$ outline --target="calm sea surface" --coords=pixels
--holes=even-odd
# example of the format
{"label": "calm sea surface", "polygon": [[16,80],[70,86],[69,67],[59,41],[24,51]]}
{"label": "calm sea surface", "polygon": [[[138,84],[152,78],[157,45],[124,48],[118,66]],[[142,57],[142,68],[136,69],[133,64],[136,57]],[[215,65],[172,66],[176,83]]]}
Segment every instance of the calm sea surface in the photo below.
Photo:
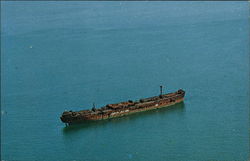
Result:
{"label": "calm sea surface", "polygon": [[[249,151],[249,45],[248,2],[130,2],[120,1],[118,2],[1,2],[1,127],[1,159],[9,161],[71,161],[75,160],[98,161],[167,161],[206,161],[210,160],[229,161],[237,160],[244,161],[248,159]],[[186,92],[185,102],[168,108],[136,114],[121,118],[74,126],[66,128],[59,118],[63,110],[78,110],[91,108],[93,101],[98,107],[110,103],[114,103],[130,99],[134,100],[159,94],[159,85],[165,85],[165,92],[171,92],[183,88]]]}

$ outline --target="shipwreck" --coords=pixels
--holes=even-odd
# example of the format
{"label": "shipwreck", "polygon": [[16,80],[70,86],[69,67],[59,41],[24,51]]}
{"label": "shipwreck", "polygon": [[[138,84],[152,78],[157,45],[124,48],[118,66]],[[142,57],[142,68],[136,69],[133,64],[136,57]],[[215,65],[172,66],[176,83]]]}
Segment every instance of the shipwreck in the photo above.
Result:
{"label": "shipwreck", "polygon": [[92,109],[87,110],[75,111],[67,111],[63,112],[60,118],[62,122],[66,124],[66,125],[70,125],[76,123],[80,123],[86,121],[93,121],[107,119],[124,116],[126,115],[144,111],[156,109],[170,106],[181,102],[184,100],[185,92],[184,90],[180,89],[177,91],[172,93],[164,94],[163,93],[162,86],[160,86],[160,95],[152,97],[142,99],[135,101],[129,100],[125,102],[116,103],[114,104],[108,104],[104,107],[96,108],[94,104],[93,105]]}

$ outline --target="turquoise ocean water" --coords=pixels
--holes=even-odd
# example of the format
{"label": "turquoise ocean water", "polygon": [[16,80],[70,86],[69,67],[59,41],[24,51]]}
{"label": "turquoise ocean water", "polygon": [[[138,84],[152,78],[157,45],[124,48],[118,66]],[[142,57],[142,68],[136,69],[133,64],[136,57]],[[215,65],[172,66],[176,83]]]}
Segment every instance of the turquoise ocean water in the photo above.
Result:
{"label": "turquoise ocean water", "polygon": [[[98,161],[145,161],[206,161],[211,160],[226,161],[246,161],[249,157],[249,45],[248,2],[124,2],[31,2],[1,2],[1,159],[9,161],[71,161],[75,160]],[[64,124],[60,122],[59,117],[64,110],[78,110],[91,108],[93,101],[98,107],[106,104],[152,96],[159,94],[159,85],[165,86],[165,92],[171,92],[183,88],[186,92],[185,102],[172,107],[141,113],[120,118],[65,128]]]}

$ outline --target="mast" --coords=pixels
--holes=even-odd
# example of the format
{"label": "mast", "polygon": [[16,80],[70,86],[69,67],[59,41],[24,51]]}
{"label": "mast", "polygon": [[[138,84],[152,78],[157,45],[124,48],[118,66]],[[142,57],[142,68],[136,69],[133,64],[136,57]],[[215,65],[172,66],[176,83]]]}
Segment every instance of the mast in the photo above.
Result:
{"label": "mast", "polygon": [[94,111],[96,111],[95,103],[93,103],[92,111],[96,112]]}
{"label": "mast", "polygon": [[161,84],[160,89],[160,97],[162,95],[163,91],[163,86]]}

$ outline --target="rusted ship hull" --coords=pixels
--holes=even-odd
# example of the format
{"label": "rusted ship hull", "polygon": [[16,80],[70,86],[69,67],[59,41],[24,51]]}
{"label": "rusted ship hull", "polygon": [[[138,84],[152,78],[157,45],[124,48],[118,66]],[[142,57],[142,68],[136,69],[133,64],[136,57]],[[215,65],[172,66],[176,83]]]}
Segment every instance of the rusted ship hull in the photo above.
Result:
{"label": "rusted ship hull", "polygon": [[185,92],[185,91],[181,89],[176,92],[157,96],[143,99],[141,99],[138,101],[132,101],[130,100],[126,102],[116,103],[118,104],[109,104],[105,106],[98,109],[92,108],[92,110],[84,110],[76,112],[70,111],[64,111],[61,117],[61,121],[67,124],[79,123],[79,122],[100,120],[113,118],[115,117],[119,117],[139,112],[151,110],[160,108],[165,107],[171,106],[178,103],[182,102],[184,100]]}

